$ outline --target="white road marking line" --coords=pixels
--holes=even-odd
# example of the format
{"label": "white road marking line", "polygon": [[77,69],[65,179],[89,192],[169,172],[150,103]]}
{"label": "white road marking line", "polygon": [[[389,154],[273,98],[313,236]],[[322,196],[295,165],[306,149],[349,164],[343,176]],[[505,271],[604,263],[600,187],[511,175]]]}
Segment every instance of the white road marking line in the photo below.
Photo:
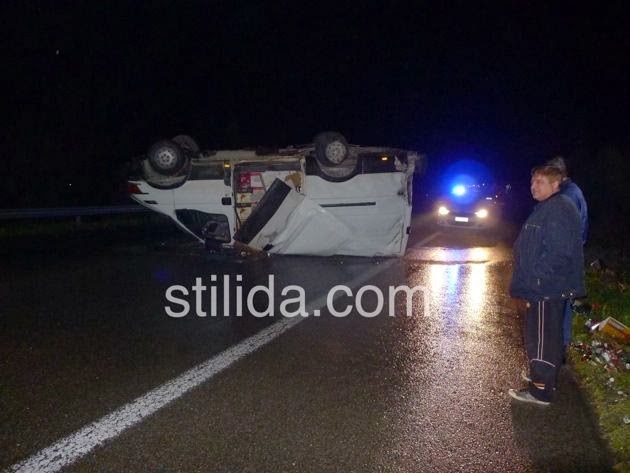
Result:
{"label": "white road marking line", "polygon": [[[304,317],[285,318],[189,370],[178,377],[161,385],[100,419],[65,437],[48,447],[43,449],[24,460],[11,466],[8,471],[19,472],[56,472],[80,459],[105,442],[114,438],[180,397],[187,392],[205,382],[237,361],[265,345],[305,319]],[[346,284],[354,291],[357,287],[385,270],[398,260],[392,259],[375,266]],[[306,306],[309,314],[326,306],[327,293]]]}

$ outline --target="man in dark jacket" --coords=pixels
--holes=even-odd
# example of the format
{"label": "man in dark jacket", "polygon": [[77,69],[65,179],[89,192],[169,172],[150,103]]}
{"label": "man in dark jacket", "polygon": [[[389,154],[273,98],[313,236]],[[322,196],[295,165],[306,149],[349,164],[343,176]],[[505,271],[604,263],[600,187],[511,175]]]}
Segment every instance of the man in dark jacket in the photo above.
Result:
{"label": "man in dark jacket", "polygon": [[[577,209],[580,216],[582,241],[583,245],[586,244],[588,229],[588,209],[586,201],[582,192],[578,185],[569,178],[565,160],[561,157],[555,157],[547,162],[548,165],[555,167],[562,173],[563,178],[560,187],[560,193],[566,196],[573,202]],[[563,343],[565,351],[571,341],[572,331],[572,325],[573,313],[571,301],[567,301],[565,305],[563,327]]]}
{"label": "man in dark jacket", "polygon": [[562,174],[562,180],[560,186],[560,193],[567,196],[573,202],[577,209],[580,217],[581,227],[581,235],[583,244],[586,244],[589,226],[588,225],[588,207],[582,191],[578,185],[570,178],[568,176],[568,172],[566,164],[563,158],[559,156],[548,161],[546,164],[557,168]]}
{"label": "man in dark jacket", "polygon": [[523,226],[514,246],[514,269],[510,290],[511,297],[525,299],[527,308],[525,318],[525,342],[529,365],[530,374],[522,376],[528,380],[528,388],[521,390],[510,390],[509,394],[516,400],[545,406],[551,402],[557,381],[557,374],[563,358],[563,316],[566,299],[584,296],[583,258],[580,219],[577,209],[570,199],[559,192],[563,174],[555,167],[546,165],[533,168],[530,188],[533,198],[539,202]]}

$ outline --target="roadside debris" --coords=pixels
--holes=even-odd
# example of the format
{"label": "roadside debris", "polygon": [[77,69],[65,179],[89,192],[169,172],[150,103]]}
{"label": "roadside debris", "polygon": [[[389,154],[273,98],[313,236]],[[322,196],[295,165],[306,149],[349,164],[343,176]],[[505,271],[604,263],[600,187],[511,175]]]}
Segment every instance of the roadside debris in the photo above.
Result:
{"label": "roadside debris", "polygon": [[624,324],[612,317],[608,317],[600,323],[595,325],[591,330],[597,329],[598,330],[621,342],[630,342],[630,328],[626,327]]}
{"label": "roadside debris", "polygon": [[592,340],[590,344],[584,342],[572,343],[572,347],[581,354],[581,360],[596,365],[601,365],[607,372],[626,371],[630,371],[630,353],[626,352],[624,348],[614,343],[603,342],[599,340]]}
{"label": "roadside debris", "polygon": [[[630,354],[627,350],[627,343],[630,339],[630,329],[620,322],[612,317],[609,317],[599,322],[589,318],[585,323],[585,327],[591,335],[598,338],[594,338],[588,342],[575,342],[570,345],[581,355],[581,361],[589,362],[594,365],[601,365],[606,371],[610,373],[618,371],[630,371]],[[615,379],[609,378],[609,384],[613,383]]]}
{"label": "roadside debris", "polygon": [[621,322],[612,317],[608,317],[600,322],[596,322],[591,319],[588,319],[584,326],[592,333],[597,330],[622,343],[630,343],[630,329]]}

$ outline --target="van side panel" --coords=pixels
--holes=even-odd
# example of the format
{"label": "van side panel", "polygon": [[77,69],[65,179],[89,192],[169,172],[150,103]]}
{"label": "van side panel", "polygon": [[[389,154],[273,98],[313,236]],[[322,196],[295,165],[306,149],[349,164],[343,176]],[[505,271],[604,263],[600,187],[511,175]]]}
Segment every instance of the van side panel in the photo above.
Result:
{"label": "van side panel", "polygon": [[411,206],[407,194],[407,175],[403,172],[368,174],[358,175],[343,183],[333,183],[315,176],[306,176],[306,196],[337,217],[361,240],[373,247],[381,248],[379,253],[385,255],[400,255],[404,253],[407,239],[407,230],[411,216]]}

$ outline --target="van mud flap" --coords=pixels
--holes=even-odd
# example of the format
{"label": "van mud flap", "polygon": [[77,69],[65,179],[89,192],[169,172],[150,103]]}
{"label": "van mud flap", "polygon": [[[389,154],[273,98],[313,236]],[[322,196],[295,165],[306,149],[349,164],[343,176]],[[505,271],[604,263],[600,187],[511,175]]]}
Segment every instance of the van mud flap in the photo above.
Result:
{"label": "van mud flap", "polygon": [[336,254],[345,254],[371,256],[378,253],[367,241],[361,239],[340,219],[311,200],[296,191],[279,179],[275,179],[256,207],[235,235],[234,239],[255,249],[280,254],[328,256]]}

